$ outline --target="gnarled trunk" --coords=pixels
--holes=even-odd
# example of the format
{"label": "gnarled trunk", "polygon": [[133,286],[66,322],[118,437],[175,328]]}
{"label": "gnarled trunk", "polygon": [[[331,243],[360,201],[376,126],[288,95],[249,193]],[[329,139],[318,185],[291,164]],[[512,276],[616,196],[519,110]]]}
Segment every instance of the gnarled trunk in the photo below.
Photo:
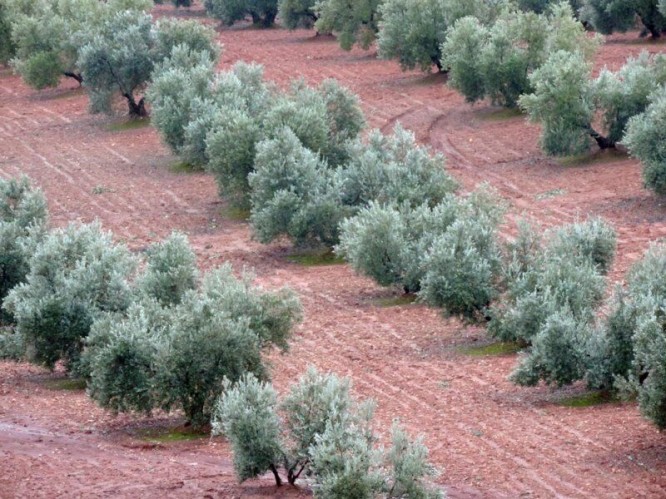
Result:
{"label": "gnarled trunk", "polygon": [[128,102],[129,114],[130,118],[143,118],[148,116],[145,106],[145,98],[141,98],[137,104],[132,94],[125,93],[124,96]]}
{"label": "gnarled trunk", "polygon": [[616,147],[616,142],[608,138],[603,136],[596,131],[589,125],[588,130],[589,135],[595,140],[599,148],[603,150]]}
{"label": "gnarled trunk", "polygon": [[79,84],[79,86],[81,86],[83,82],[83,76],[79,73],[69,72],[67,71],[63,73],[66,77],[74,78],[72,79],[76,80]]}

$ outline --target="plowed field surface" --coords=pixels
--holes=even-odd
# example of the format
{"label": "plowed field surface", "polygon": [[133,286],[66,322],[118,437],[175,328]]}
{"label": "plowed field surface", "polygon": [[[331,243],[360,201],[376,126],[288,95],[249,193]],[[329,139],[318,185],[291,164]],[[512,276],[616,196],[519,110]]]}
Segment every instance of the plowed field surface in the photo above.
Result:
{"label": "plowed field surface", "polygon": [[[548,387],[518,388],[507,381],[517,356],[467,355],[468,348],[487,342],[485,331],[465,326],[417,303],[382,308],[381,302],[395,293],[354,274],[347,265],[305,267],[289,261],[287,243],[264,246],[252,240],[249,226],[228,216],[212,177],[204,173],[182,173],[173,167],[177,162],[151,127],[117,130],[112,119],[87,114],[87,96],[66,80],[57,89],[35,92],[8,71],[0,72],[0,176],[28,175],[46,192],[53,226],[96,219],[136,251],[176,230],[188,233],[203,270],[230,260],[236,268],[252,267],[258,284],[268,288],[290,285],[300,296],[306,314],[287,355],[271,355],[273,379],[282,391],[310,365],[352,377],[356,393],[378,401],[378,427],[387,428],[398,417],[413,434],[424,433],[434,463],[443,471],[437,480],[454,497],[666,497],[666,438],[640,416],[635,403],[615,403],[583,408],[563,407],[559,401],[584,391],[580,386],[557,390]],[[446,155],[448,168],[467,190],[487,181],[510,202],[509,221],[527,213],[549,227],[592,214],[606,217],[619,233],[618,259],[612,277],[618,280],[651,241],[666,235],[666,205],[641,187],[640,164],[621,154],[601,154],[566,162],[546,158],[538,149],[538,127],[486,103],[470,106],[438,76],[401,71],[395,62],[378,60],[374,51],[341,51],[332,37],[314,37],[311,31],[258,30],[243,26],[218,31],[224,49],[222,69],[241,59],[264,64],[267,78],[285,86],[294,77],[314,83],[335,77],[359,95],[370,126],[389,132],[397,121],[415,132],[419,140]],[[222,439],[153,443],[140,436],[149,430],[181,424],[178,416],[112,416],[98,409],[82,392],[53,389],[61,375],[25,365],[0,362],[0,497],[280,497],[305,495],[307,491],[272,486],[271,476],[237,486],[233,477],[229,447]],[[637,33],[609,37],[600,51],[596,66],[617,69],[632,53],[666,51],[666,45],[638,40]],[[160,6],[155,13],[170,16],[174,10]]]}

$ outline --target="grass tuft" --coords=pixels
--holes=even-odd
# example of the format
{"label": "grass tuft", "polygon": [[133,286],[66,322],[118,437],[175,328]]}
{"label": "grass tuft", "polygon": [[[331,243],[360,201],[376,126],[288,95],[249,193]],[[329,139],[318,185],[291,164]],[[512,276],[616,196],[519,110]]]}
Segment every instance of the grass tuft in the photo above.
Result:
{"label": "grass tuft", "polygon": [[345,260],[341,257],[335,254],[332,249],[326,248],[325,249],[318,248],[314,249],[303,250],[287,255],[286,258],[289,262],[298,264],[304,266],[313,266],[336,265],[345,263]]}
{"label": "grass tuft", "polygon": [[402,306],[411,304],[415,303],[417,299],[417,295],[411,294],[406,293],[401,295],[396,296],[386,297],[377,298],[373,300],[373,304],[379,307],[387,307]]}
{"label": "grass tuft", "polygon": [[165,443],[187,441],[195,440],[207,437],[210,435],[205,429],[195,429],[191,427],[185,428],[181,426],[176,428],[158,429],[159,430],[154,429],[146,430],[140,433],[140,438],[146,441],[156,443]]}
{"label": "grass tuft", "polygon": [[548,199],[563,195],[567,193],[566,189],[558,188],[539,193],[535,195],[535,200],[539,201]]}
{"label": "grass tuft", "polygon": [[586,166],[602,163],[608,163],[625,160],[629,158],[627,152],[612,148],[602,151],[597,150],[595,152],[563,157],[557,160],[560,165],[569,167]]}
{"label": "grass tuft", "polygon": [[106,127],[108,131],[118,132],[137,129],[149,126],[151,122],[149,118],[142,118],[140,119],[133,119],[126,121],[111,124]]}
{"label": "grass tuft", "polygon": [[170,171],[176,173],[186,173],[184,174],[196,172],[203,170],[200,167],[184,161],[180,161],[170,165],[169,168]]}
{"label": "grass tuft", "polygon": [[581,408],[614,402],[617,403],[618,401],[612,394],[602,391],[594,391],[568,397],[562,399],[557,402],[558,405],[574,408]]}
{"label": "grass tuft", "polygon": [[44,381],[44,386],[49,389],[53,390],[57,390],[76,391],[85,390],[87,385],[85,379],[81,378],[66,378],[62,379],[52,379]]}
{"label": "grass tuft", "polygon": [[496,356],[513,355],[520,351],[523,348],[518,343],[510,342],[498,342],[479,346],[463,346],[458,349],[460,353],[471,356]]}
{"label": "grass tuft", "polygon": [[244,208],[231,205],[225,205],[220,211],[221,217],[229,220],[240,221],[245,221],[249,220],[251,213],[249,208]]}

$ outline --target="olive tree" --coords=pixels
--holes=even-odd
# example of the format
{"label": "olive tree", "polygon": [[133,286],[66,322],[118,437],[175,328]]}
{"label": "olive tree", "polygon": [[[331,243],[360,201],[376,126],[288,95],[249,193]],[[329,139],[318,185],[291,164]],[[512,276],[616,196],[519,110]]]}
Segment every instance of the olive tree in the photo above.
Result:
{"label": "olive tree", "polygon": [[0,64],[5,65],[5,67],[15,55],[16,51],[16,45],[12,38],[11,33],[12,28],[11,25],[13,12],[10,9],[5,3],[0,3]]}
{"label": "olive tree", "polygon": [[314,10],[318,17],[314,27],[320,32],[336,34],[341,47],[345,50],[350,50],[356,44],[367,50],[374,41],[378,30],[379,14],[379,7],[383,0],[360,0],[351,2],[344,0],[317,0]]}
{"label": "olive tree", "polygon": [[11,24],[12,40],[17,50],[11,63],[29,85],[37,89],[57,86],[62,75],[70,77],[82,84],[83,80],[82,71],[78,62],[79,51],[86,38],[86,33],[96,32],[108,17],[122,11],[138,12],[147,10],[151,4],[146,0],[115,0],[108,2],[99,2],[95,0],[37,0],[28,9],[15,3],[9,3],[10,12],[14,4],[14,13]]}
{"label": "olive tree", "polygon": [[[637,58],[629,59],[623,68],[613,74],[604,69],[594,81],[590,75],[591,67],[580,54],[561,51],[554,54],[530,76],[534,91],[521,97],[520,104],[529,114],[531,120],[540,122],[542,126],[541,144],[546,154],[563,155],[580,153],[588,150],[592,139],[602,149],[613,148],[623,138],[630,118],[643,112],[647,108],[650,94],[660,85],[666,82],[666,59],[661,55],[653,56],[643,53]],[[601,114],[603,128],[600,133],[592,124],[596,114]]]}
{"label": "olive tree", "polygon": [[562,2],[550,7],[547,13],[541,14],[509,10],[505,10],[492,24],[476,17],[468,17],[458,20],[448,32],[442,48],[442,65],[449,68],[449,85],[458,90],[472,103],[487,97],[495,104],[511,108],[517,107],[520,95],[533,91],[533,83],[529,76],[544,63],[550,54],[559,50],[581,52],[588,60],[593,55],[598,43],[598,39],[588,37],[582,25],[575,19],[568,3]]}
{"label": "olive tree", "polygon": [[642,114],[638,114],[630,119],[623,140],[632,155],[641,161],[643,168],[643,179],[645,186],[660,195],[666,194],[666,165],[664,147],[666,136],[664,129],[666,122],[666,94],[661,88],[650,97],[650,103]]}
{"label": "olive tree", "polygon": [[22,334],[34,352],[35,361],[51,368],[60,360],[64,360],[68,369],[75,368],[94,320],[104,312],[123,311],[129,306],[132,296],[129,280],[137,262],[125,246],[113,243],[111,234],[103,231],[98,224],[85,225],[71,224],[65,228],[51,231],[34,250],[29,260],[29,271],[25,280],[11,290],[4,303],[4,308],[15,317],[18,332]]}
{"label": "olive tree", "polygon": [[301,27],[308,28],[312,28],[319,17],[315,9],[316,0],[278,0],[278,11],[279,17],[285,27],[291,30]]}
{"label": "olive tree", "polygon": [[633,28],[636,24],[636,19],[640,20],[647,35],[648,32],[653,38],[659,38],[666,27],[666,20],[660,9],[658,0],[584,0],[581,12],[582,19],[590,23],[595,30],[604,34],[610,34],[616,31],[625,32]]}
{"label": "olive tree", "polygon": [[[161,266],[172,261],[167,272],[162,271],[156,277],[155,256],[149,260],[148,275],[138,279],[144,294],[125,312],[103,315],[96,320],[86,346],[84,361],[90,373],[89,394],[101,405],[116,412],[182,409],[188,421],[197,426],[205,425],[209,421],[214,402],[222,392],[224,378],[236,381],[249,372],[264,380],[269,375],[260,354],[273,346],[286,350],[291,332],[301,315],[298,299],[288,289],[266,292],[251,285],[249,274],[238,280],[228,264],[206,274],[199,289],[191,288],[192,266],[182,260],[184,245],[180,237],[173,237],[155,248]],[[174,259],[168,258],[173,251],[181,256]],[[176,295],[170,282],[177,283]],[[165,298],[164,291],[172,291]]]}
{"label": "olive tree", "polygon": [[146,117],[145,96],[140,95],[145,89],[156,66],[172,55],[175,46],[184,46],[194,53],[206,53],[213,61],[218,53],[211,30],[193,21],[160,21],[154,28],[151,16],[141,12],[126,10],[113,15],[106,19],[99,29],[89,31],[85,37],[85,42],[79,52],[79,64],[85,79],[85,84],[89,91],[92,112],[111,112],[114,95],[118,93],[126,100],[131,118]]}
{"label": "olive tree", "polygon": [[212,422],[213,434],[225,434],[232,444],[236,474],[240,481],[256,477],[271,470],[278,486],[282,484],[280,469],[284,470],[289,484],[294,484],[303,473],[312,479],[315,497],[416,497],[431,498],[442,497],[442,492],[428,484],[428,478],[435,475],[436,471],[427,461],[428,451],[421,438],[411,441],[406,432],[395,422],[391,434],[391,446],[386,452],[376,446],[377,437],[372,426],[374,404],[371,400],[359,401],[352,395],[350,378],[340,378],[333,374],[321,374],[311,366],[279,404],[273,387],[251,375],[244,377],[234,385],[225,382],[225,392],[218,401]]}
{"label": "olive tree", "polygon": [[419,291],[422,299],[434,306],[441,307],[445,313],[460,315],[471,320],[480,319],[490,300],[495,296],[499,277],[499,249],[495,234],[503,213],[502,204],[491,191],[482,189],[465,198],[449,194],[431,207],[426,204],[416,206],[372,203],[359,211],[357,215],[344,221],[341,227],[340,243],[335,250],[347,259],[355,270],[371,277],[383,285],[399,285],[407,292]]}
{"label": "olive tree", "polygon": [[[48,216],[46,202],[40,189],[32,188],[26,176],[19,179],[0,180],[0,305],[11,290],[20,283],[24,282],[29,271],[29,261],[33,248],[43,237]],[[4,310],[0,310],[0,325],[13,322],[13,315]]]}
{"label": "olive tree", "polygon": [[467,1],[463,0],[385,0],[379,7],[380,14],[379,29],[377,40],[379,56],[384,59],[397,59],[403,70],[417,68],[428,72],[434,64],[439,71],[446,71],[447,67],[442,64],[441,45],[446,40],[447,30],[459,19],[466,16],[474,16],[484,23],[489,23],[497,16],[504,4],[503,2],[486,2],[482,0]]}
{"label": "olive tree", "polygon": [[224,25],[229,26],[250,16],[255,25],[260,25],[266,28],[272,26],[278,13],[278,0],[204,0],[204,5],[208,14],[212,17],[221,21]]}

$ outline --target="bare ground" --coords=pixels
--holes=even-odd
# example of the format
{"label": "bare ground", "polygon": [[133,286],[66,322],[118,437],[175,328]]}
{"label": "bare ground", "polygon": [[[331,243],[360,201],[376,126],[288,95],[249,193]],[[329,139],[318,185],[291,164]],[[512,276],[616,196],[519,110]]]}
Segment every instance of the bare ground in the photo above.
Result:
{"label": "bare ground", "polygon": [[[287,244],[261,245],[252,240],[248,224],[230,218],[217,196],[214,180],[205,173],[180,173],[172,166],[178,163],[150,127],[112,132],[110,119],[87,114],[86,96],[68,81],[52,91],[34,92],[7,71],[0,73],[0,176],[29,175],[45,191],[55,227],[73,220],[91,221],[96,218],[134,249],[140,249],[177,229],[188,233],[203,269],[228,261],[255,269],[258,284],[271,288],[287,285],[298,291],[305,308],[305,321],[296,332],[289,355],[271,355],[274,382],[282,391],[310,364],[353,378],[357,394],[377,399],[379,427],[386,428],[397,417],[414,433],[424,433],[434,462],[444,471],[438,479],[452,497],[666,497],[666,438],[639,416],[635,403],[616,403],[584,408],[563,407],[558,401],[584,391],[580,385],[558,391],[544,386],[530,389],[513,386],[506,379],[516,361],[516,355],[487,357],[465,355],[465,347],[486,343],[485,331],[466,327],[416,303],[382,308],[378,302],[394,293],[353,274],[347,266],[303,267],[286,260]],[[242,27],[219,31],[225,48],[221,66],[225,69],[238,59],[264,64],[267,78],[284,85],[292,78],[302,77],[312,84],[333,76],[359,94],[370,125],[389,132],[397,121],[415,131],[419,140],[446,154],[449,169],[467,190],[484,181],[494,186],[511,204],[510,220],[526,213],[547,225],[566,223],[589,214],[607,217],[619,232],[619,253],[613,277],[618,279],[650,242],[666,235],[666,210],[661,200],[642,188],[639,163],[621,154],[599,154],[566,162],[545,158],[538,148],[538,128],[486,104],[471,106],[445,85],[443,76],[400,71],[394,62],[376,60],[374,52],[342,52],[331,37],[315,37],[309,31],[259,30]],[[82,392],[49,389],[58,376],[28,365],[0,363],[0,497],[110,496],[117,497],[279,497],[307,495],[306,491],[288,488],[276,489],[269,477],[238,486],[233,478],[229,448],[223,440],[206,438],[176,443],[149,443],[142,436],[146,430],[176,426],[182,422],[177,416],[112,416],[95,407]],[[666,46],[637,40],[636,32],[607,39],[596,64],[617,69],[628,55],[645,50],[663,52]]]}

